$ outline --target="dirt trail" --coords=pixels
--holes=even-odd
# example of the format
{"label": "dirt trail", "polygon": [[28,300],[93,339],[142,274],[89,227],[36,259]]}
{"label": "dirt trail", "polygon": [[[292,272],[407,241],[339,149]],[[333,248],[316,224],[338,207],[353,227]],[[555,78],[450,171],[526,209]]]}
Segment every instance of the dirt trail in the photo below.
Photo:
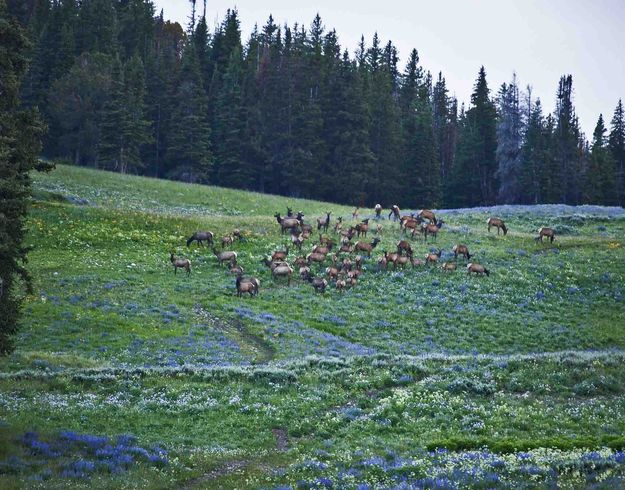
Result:
{"label": "dirt trail", "polygon": [[231,319],[225,320],[215,316],[199,305],[195,305],[194,310],[197,315],[205,322],[225,332],[229,337],[238,342],[242,350],[250,354],[256,363],[265,363],[274,359],[276,353],[274,347],[261,337],[251,332],[247,326],[239,320],[235,319]]}

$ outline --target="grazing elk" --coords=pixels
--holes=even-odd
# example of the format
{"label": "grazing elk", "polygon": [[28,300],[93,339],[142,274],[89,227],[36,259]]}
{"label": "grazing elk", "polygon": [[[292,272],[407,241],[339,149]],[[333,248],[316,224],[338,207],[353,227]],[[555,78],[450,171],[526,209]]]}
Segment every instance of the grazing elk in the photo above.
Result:
{"label": "grazing elk", "polygon": [[293,270],[289,265],[284,262],[277,264],[272,268],[272,275],[274,279],[278,277],[287,277],[287,286],[290,286],[291,277]]}
{"label": "grazing elk", "polygon": [[327,232],[328,226],[329,228],[331,212],[327,212],[325,218],[317,218],[317,230],[321,230],[323,228],[324,231]]}
{"label": "grazing elk", "polygon": [[357,252],[358,251],[366,252],[368,256],[370,256],[372,251],[377,245],[380,241],[380,239],[376,237],[371,243],[361,242],[360,241],[355,244],[354,248]]}
{"label": "grazing elk", "polygon": [[436,252],[430,252],[425,255],[425,263],[428,264],[433,263],[437,263],[441,256],[443,251],[444,250],[440,249]]}
{"label": "grazing elk", "polygon": [[504,222],[501,218],[495,217],[491,217],[487,220],[488,232],[490,232],[492,226],[497,228],[497,234],[499,235],[500,228],[503,232],[504,236],[506,235],[508,230]]}
{"label": "grazing elk", "polygon": [[217,258],[220,266],[226,262],[231,262],[232,265],[235,265],[237,262],[237,253],[233,251],[225,251],[219,252],[213,247],[212,249],[213,253]]}
{"label": "grazing elk", "polygon": [[326,255],[330,252],[333,246],[333,244],[325,245],[319,244],[314,247],[312,251],[314,253],[320,253]]}
{"label": "grazing elk", "polygon": [[463,244],[457,244],[451,249],[454,254],[456,261],[458,257],[458,255],[460,255],[464,256],[465,260],[469,261],[472,255],[470,254],[467,246]]}
{"label": "grazing elk", "polygon": [[388,216],[389,220],[393,215],[393,220],[395,221],[400,220],[400,209],[397,205],[393,205],[392,207],[391,205],[391,209]]}
{"label": "grazing elk", "polygon": [[435,225],[437,224],[437,221],[434,214],[431,210],[424,209],[419,212],[417,216],[422,219],[426,219],[431,223]]}
{"label": "grazing elk", "polygon": [[414,238],[416,233],[423,233],[423,229],[421,226],[421,221],[415,218],[410,217],[403,221],[403,225],[402,227],[405,234],[411,229],[411,235],[414,240]]}
{"label": "grazing elk", "polygon": [[399,266],[403,268],[405,266],[412,263],[412,252],[411,252],[406,255],[399,255],[394,262],[394,268],[396,268]]}
{"label": "grazing elk", "polygon": [[222,237],[221,242],[222,250],[227,246],[232,245],[234,241],[234,239],[232,236],[228,235]]}
{"label": "grazing elk", "polygon": [[307,262],[309,266],[312,262],[321,263],[325,262],[327,256],[325,254],[317,253],[313,253],[315,252],[308,254],[306,258]]}
{"label": "grazing elk", "polygon": [[176,274],[178,268],[182,268],[186,270],[188,276],[191,272],[191,264],[189,260],[188,259],[178,258],[175,257],[173,252],[171,253],[170,254],[170,261],[172,264],[174,268],[174,273]]}
{"label": "grazing elk", "polygon": [[489,270],[484,267],[483,265],[476,263],[469,263],[467,266],[467,273],[469,274],[474,273],[477,275],[484,275],[489,276],[490,274]]}
{"label": "grazing elk", "polygon": [[199,245],[203,245],[203,241],[207,241],[208,244],[212,246],[213,242],[214,234],[209,231],[197,231],[188,239],[186,243],[188,248],[193,241],[197,241]]}
{"label": "grazing elk", "polygon": [[454,262],[444,262],[441,267],[442,270],[447,272],[451,272],[456,270],[457,266],[458,265]]}
{"label": "grazing elk", "polygon": [[378,271],[380,271],[383,267],[386,271],[388,265],[387,256],[387,252],[385,251],[383,251],[383,256],[379,257],[377,263],[378,267]]}
{"label": "grazing elk", "polygon": [[237,296],[241,297],[243,293],[247,293],[251,296],[254,296],[258,294],[260,285],[260,281],[255,278],[243,278],[241,274],[237,274],[236,281]]}
{"label": "grazing elk", "polygon": [[353,252],[353,246],[348,240],[344,240],[341,245],[339,249],[339,253],[348,253],[348,254]]}
{"label": "grazing elk", "polygon": [[322,237],[324,236],[320,234],[320,238],[319,240],[320,244],[331,246],[334,246],[334,240],[328,237]]}
{"label": "grazing elk", "polygon": [[300,226],[300,222],[298,218],[292,217],[281,217],[279,213],[275,213],[274,216],[281,227],[281,233],[284,234],[288,230],[292,230],[290,231],[297,230]]}
{"label": "grazing elk", "polygon": [[301,266],[303,267],[299,267],[299,274],[301,279],[303,280],[307,280],[310,275],[310,268],[306,266]]}
{"label": "grazing elk", "polygon": [[302,267],[307,265],[307,261],[305,257],[300,257],[302,256],[298,257],[294,260],[294,265],[298,267]]}
{"label": "grazing elk", "polygon": [[337,290],[342,291],[346,288],[346,281],[342,279],[338,279],[335,284],[335,286]]}
{"label": "grazing elk", "polygon": [[546,237],[550,239],[550,244],[551,242],[552,244],[556,237],[556,234],[554,229],[547,227],[541,227],[539,230],[539,236],[535,238],[537,241],[541,240],[541,244],[543,241],[543,237]]}
{"label": "grazing elk", "polygon": [[357,224],[355,226],[358,238],[359,237],[361,236],[361,234],[365,236],[366,238],[369,226],[369,220],[368,218]]}
{"label": "grazing elk", "polygon": [[325,269],[327,270],[325,271],[329,279],[336,279],[338,276],[340,271],[336,266],[332,266]]}
{"label": "grazing elk", "polygon": [[230,273],[236,275],[238,275],[243,274],[244,270],[240,265],[232,264],[230,269]]}
{"label": "grazing elk", "polygon": [[383,209],[381,204],[377,203],[374,208],[376,219],[377,220],[381,219],[381,214]]}
{"label": "grazing elk", "polygon": [[347,230],[342,230],[340,231],[340,235],[345,238],[346,238],[351,241],[351,240],[356,234],[356,229],[353,227],[351,227]]}
{"label": "grazing elk", "polygon": [[304,239],[302,234],[298,234],[297,232],[292,230],[291,233],[291,241],[294,247],[301,251],[302,246],[304,242]]}
{"label": "grazing elk", "polygon": [[441,220],[436,223],[438,224],[433,224],[431,223],[422,225],[422,229],[424,234],[424,239],[426,243],[428,235],[430,235],[434,236],[434,240],[436,240],[438,232],[444,223],[444,222],[445,221]]}
{"label": "grazing elk", "polygon": [[328,281],[326,279],[309,276],[306,280],[311,283],[316,292],[323,293],[324,293],[328,285]]}
{"label": "grazing elk", "polygon": [[284,261],[288,255],[289,251],[288,245],[284,251],[275,251],[272,253],[271,260],[273,262],[280,261]]}

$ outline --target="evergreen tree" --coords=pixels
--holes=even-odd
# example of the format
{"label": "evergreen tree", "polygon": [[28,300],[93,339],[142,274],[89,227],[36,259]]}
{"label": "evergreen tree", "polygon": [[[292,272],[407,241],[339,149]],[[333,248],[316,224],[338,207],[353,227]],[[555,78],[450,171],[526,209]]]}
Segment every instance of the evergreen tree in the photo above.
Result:
{"label": "evergreen tree", "polygon": [[168,175],[172,178],[192,182],[207,182],[212,162],[212,155],[210,149],[210,127],[207,115],[207,98],[203,87],[198,58],[193,43],[187,43],[183,53],[181,69],[175,95],[175,104],[169,125],[167,159],[169,168]]}
{"label": "evergreen tree", "polygon": [[580,188],[579,183],[582,170],[579,166],[579,154],[578,150],[579,130],[574,110],[572,98],[572,75],[561,77],[558,88],[556,111],[556,139],[555,156],[559,171],[559,179],[552,184],[559,189],[561,203],[576,204],[579,200]]}
{"label": "evergreen tree", "polygon": [[21,107],[19,96],[20,84],[26,72],[29,47],[25,31],[9,14],[4,0],[0,0],[0,70],[2,74],[0,81],[0,173],[0,354],[5,355],[13,349],[12,337],[17,331],[22,298],[19,289],[20,285],[30,286],[29,277],[24,265],[26,261],[28,248],[24,245],[26,216],[30,197],[30,180],[29,173],[35,166],[41,145],[40,140],[43,128],[36,111],[31,109],[26,110]]}
{"label": "evergreen tree", "polygon": [[496,135],[496,109],[494,104],[490,99],[485,70],[482,66],[471,97],[471,106],[465,115],[459,126],[458,151],[454,168],[453,187],[454,196],[449,196],[453,204],[460,206],[488,205],[495,202],[496,191],[498,183],[495,177],[497,140]]}
{"label": "evergreen tree", "polygon": [[588,167],[586,173],[584,197],[585,201],[592,204],[598,204],[613,205],[616,201],[616,175],[614,167],[614,162],[608,144],[606,136],[607,131],[602,115],[600,115],[593,133],[593,138],[591,147]]}
{"label": "evergreen tree", "polygon": [[620,206],[625,206],[625,117],[622,100],[619,100],[618,104],[615,110],[611,123],[611,128],[609,138],[609,148],[611,156],[614,162],[616,175],[615,177],[617,192],[617,201]]}
{"label": "evergreen tree", "polygon": [[496,155],[498,168],[497,175],[499,181],[498,202],[503,203],[513,203],[518,202],[520,193],[519,182],[519,176],[521,168],[522,144],[522,122],[519,104],[519,92],[515,76],[510,84],[503,84],[500,90],[498,99],[499,109],[499,116],[497,124],[497,146]]}

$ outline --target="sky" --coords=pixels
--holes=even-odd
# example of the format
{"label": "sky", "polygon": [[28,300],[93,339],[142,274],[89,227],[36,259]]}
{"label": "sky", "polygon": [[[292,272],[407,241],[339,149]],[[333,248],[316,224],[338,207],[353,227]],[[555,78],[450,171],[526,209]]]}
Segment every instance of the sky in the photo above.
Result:
{"label": "sky", "polygon": [[[460,100],[468,103],[480,66],[484,64],[490,89],[493,96],[501,84],[510,81],[515,72],[520,87],[532,86],[532,98],[540,97],[545,112],[553,111],[558,82],[561,75],[572,74],[575,106],[583,130],[590,139],[599,114],[609,123],[619,99],[625,98],[625,62],[622,51],[625,46],[625,0],[419,0],[391,2],[362,0],[323,0],[302,4],[293,0],[208,0],[206,17],[211,31],[224,17],[227,9],[236,7],[239,13],[244,44],[256,22],[261,27],[272,13],[276,23],[292,25],[296,22],[308,26],[319,12],[326,29],[336,29],[341,45],[353,54],[362,34],[369,45],[376,30],[384,44],[390,39],[399,51],[402,71],[411,49],[416,48],[419,53],[421,65],[435,76],[440,70],[446,79],[448,90]],[[165,18],[187,24],[190,12],[190,0],[153,0],[158,9],[164,8]],[[202,11],[202,0],[197,0],[198,10]]]}

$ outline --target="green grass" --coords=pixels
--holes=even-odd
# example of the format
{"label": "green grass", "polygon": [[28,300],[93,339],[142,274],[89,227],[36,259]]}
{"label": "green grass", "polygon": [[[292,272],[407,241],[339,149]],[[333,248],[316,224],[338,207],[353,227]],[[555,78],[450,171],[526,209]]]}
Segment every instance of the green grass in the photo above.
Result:
{"label": "green grass", "polygon": [[[5,488],[36,486],[44,468],[47,486],[149,487],[264,488],[327,477],[340,487],[355,487],[360,482],[383,487],[436,474],[442,477],[458,460],[442,462],[435,448],[447,448],[454,457],[480,459],[479,472],[488,466],[480,458],[502,457],[498,487],[524,482],[567,485],[582,486],[601,480],[616,486],[625,471],[616,453],[622,449],[625,412],[624,346],[625,217],[618,213],[566,213],[559,209],[512,208],[503,216],[512,231],[505,237],[487,233],[483,209],[448,213],[435,246],[449,252],[455,243],[467,244],[475,260],[490,268],[491,277],[467,277],[461,259],[457,272],[446,273],[435,267],[379,272],[375,259],[385,250],[393,251],[400,236],[398,225],[384,219],[381,240],[357,287],[340,294],[332,287],[322,296],[297,279],[289,286],[273,279],[261,259],[287,244],[272,214],[291,208],[304,211],[310,223],[327,211],[351,221],[351,207],[114,174],[61,165],[53,174],[34,174],[34,199],[29,220],[30,267],[37,294],[27,297],[16,352],[0,362],[0,485]],[[54,442],[63,429],[109,437],[133,433],[142,447],[159,444],[169,450],[169,465],[160,468],[140,460],[120,475],[97,471],[89,479],[61,477],[62,465],[94,454],[69,453],[64,464],[28,452],[20,439],[26,431],[38,431],[43,439]],[[236,298],[233,278],[207,248],[185,247],[185,239],[198,229],[210,229],[218,238],[240,227],[246,239],[233,245],[246,272],[261,278],[260,296]],[[192,260],[192,275],[174,274],[168,259],[170,251]],[[561,233],[553,245],[535,242],[537,228],[554,225]],[[585,451],[600,450],[606,461],[587,468]],[[469,486],[485,484],[486,475],[477,483],[457,471],[452,479]],[[416,256],[422,256],[434,245],[413,241]],[[524,450],[540,474],[527,475]],[[364,461],[376,457],[395,462],[388,467]],[[13,456],[27,465],[1,466]]]}

